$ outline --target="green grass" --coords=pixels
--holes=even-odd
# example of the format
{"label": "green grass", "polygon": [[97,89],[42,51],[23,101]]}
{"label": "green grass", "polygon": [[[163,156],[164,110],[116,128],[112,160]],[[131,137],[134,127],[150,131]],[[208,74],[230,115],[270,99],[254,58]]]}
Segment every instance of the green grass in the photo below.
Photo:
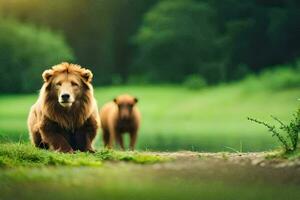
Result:
{"label": "green grass", "polygon": [[291,160],[300,160],[300,149],[298,149],[292,152],[290,152],[283,154],[282,155],[283,158]]}
{"label": "green grass", "polygon": [[300,150],[299,148],[294,151],[290,152],[283,151],[282,149],[280,150],[278,150],[271,152],[270,153],[266,158],[269,159],[282,159],[291,161],[300,160]]}
{"label": "green grass", "polygon": [[[269,115],[271,114],[280,118],[284,121],[290,120],[292,114],[298,105],[298,101],[299,93],[298,89],[292,89],[276,91],[247,89],[247,85],[239,84],[227,85],[209,88],[198,91],[192,91],[179,86],[144,86],[104,87],[95,89],[95,95],[100,106],[114,97],[119,94],[127,92],[136,96],[140,99],[139,104],[142,114],[142,124],[138,140],[138,150],[162,150],[166,151],[177,150],[186,150],[209,151],[213,152],[222,151],[230,151],[230,148],[245,151],[256,151],[269,150],[278,146],[278,143],[269,134],[264,128],[247,121],[246,117],[250,116],[261,119],[265,121],[270,121]],[[0,141],[28,141],[28,135],[26,125],[26,120],[29,109],[36,99],[38,95],[12,95],[8,96],[0,96]],[[102,144],[101,137],[98,137],[97,142],[99,148]]]}
{"label": "green grass", "polygon": [[0,168],[30,167],[60,166],[101,166],[104,160],[117,161],[124,161],[136,163],[141,164],[153,163],[168,160],[167,158],[163,158],[159,156],[145,153],[133,152],[122,152],[103,149],[98,150],[95,154],[77,152],[73,154],[69,154],[59,153],[51,151],[43,150],[36,148],[29,144],[13,143],[4,143],[0,145]]}

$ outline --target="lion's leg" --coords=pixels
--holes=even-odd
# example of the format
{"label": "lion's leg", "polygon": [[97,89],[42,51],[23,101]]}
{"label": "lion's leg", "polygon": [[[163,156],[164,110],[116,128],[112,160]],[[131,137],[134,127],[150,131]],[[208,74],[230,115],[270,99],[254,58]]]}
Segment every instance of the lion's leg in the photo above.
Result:
{"label": "lion's leg", "polygon": [[31,133],[31,140],[32,142],[35,146],[36,147],[44,149],[48,149],[49,147],[50,146],[46,143],[42,141],[41,135],[39,131],[38,131]]}
{"label": "lion's leg", "polygon": [[42,141],[42,140],[38,125],[37,126],[38,122],[37,115],[35,105],[31,107],[27,121],[28,128],[29,130],[30,140],[31,142],[35,147],[48,149],[48,145]]}
{"label": "lion's leg", "polygon": [[60,152],[68,153],[72,153],[73,151],[72,147],[70,145],[65,138],[61,134],[53,132],[43,132],[42,137],[44,141],[48,144],[50,149]]}
{"label": "lion's leg", "polygon": [[75,134],[76,146],[76,150],[78,147],[78,150],[83,151],[95,152],[95,151],[92,145],[97,133],[98,128],[97,123],[95,119],[91,117],[86,121],[84,125],[77,130],[76,131],[74,134]]}
{"label": "lion's leg", "polygon": [[41,127],[41,137],[43,141],[44,142],[48,144],[50,149],[61,152],[73,152],[73,150],[72,148],[64,136],[64,130],[56,123],[49,120],[45,119]]}

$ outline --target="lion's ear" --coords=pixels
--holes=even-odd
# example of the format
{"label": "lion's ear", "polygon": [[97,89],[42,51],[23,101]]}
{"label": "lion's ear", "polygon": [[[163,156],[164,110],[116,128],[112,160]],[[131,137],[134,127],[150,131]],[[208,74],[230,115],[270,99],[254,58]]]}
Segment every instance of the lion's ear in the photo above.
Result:
{"label": "lion's ear", "polygon": [[45,70],[42,75],[44,81],[46,82],[50,81],[49,80],[53,75],[53,70],[49,69],[51,70]]}
{"label": "lion's ear", "polygon": [[139,102],[137,101],[139,101],[137,97],[134,97],[134,102],[137,103]]}
{"label": "lion's ear", "polygon": [[84,79],[86,82],[91,82],[93,77],[93,75],[91,71],[87,69],[85,69],[82,73],[81,75]]}

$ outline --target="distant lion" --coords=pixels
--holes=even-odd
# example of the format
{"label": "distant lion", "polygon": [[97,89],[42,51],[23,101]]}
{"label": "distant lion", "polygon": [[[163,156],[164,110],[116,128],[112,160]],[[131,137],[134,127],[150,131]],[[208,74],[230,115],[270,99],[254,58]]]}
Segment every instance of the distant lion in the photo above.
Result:
{"label": "distant lion", "polygon": [[123,133],[129,133],[130,137],[130,150],[134,150],[136,142],[138,131],[140,124],[140,117],[141,119],[140,113],[136,105],[138,99],[127,94],[125,94],[117,97],[111,102],[104,105],[100,112],[101,125],[103,136],[104,145],[109,148],[113,148],[115,139],[123,150],[125,149],[123,139]]}
{"label": "distant lion", "polygon": [[72,152],[77,150],[84,151],[95,152],[92,143],[96,136],[100,123],[97,104],[93,94],[93,88],[91,83],[93,75],[91,71],[74,64],[65,63],[61,63],[43,72],[42,76],[44,80],[44,83],[40,91],[39,97],[36,103],[31,108],[28,118],[28,127],[29,129],[31,142],[37,147],[49,149],[61,152]]}

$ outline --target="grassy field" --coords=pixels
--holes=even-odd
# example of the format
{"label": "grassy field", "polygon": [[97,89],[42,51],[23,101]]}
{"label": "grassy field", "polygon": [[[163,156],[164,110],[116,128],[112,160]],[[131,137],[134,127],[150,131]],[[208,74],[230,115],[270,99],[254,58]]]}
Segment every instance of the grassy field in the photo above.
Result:
{"label": "grassy field", "polygon": [[[278,146],[276,139],[271,137],[264,127],[252,123],[247,120],[247,115],[268,121],[271,121],[270,114],[274,115],[280,118],[284,121],[288,121],[299,104],[297,100],[299,96],[299,89],[294,89],[278,91],[262,90],[253,90],[248,88],[241,84],[232,84],[234,85],[220,86],[197,91],[189,90],[179,86],[137,86],[111,87],[95,88],[95,94],[100,106],[117,95],[123,93],[131,93],[139,98],[139,104],[142,114],[142,124],[138,141],[138,149],[143,150],[162,150],[166,151],[181,150],[210,151],[210,152],[225,151],[258,151],[274,149]],[[36,99],[38,94],[30,95],[16,95],[0,96],[0,141],[28,141],[28,135],[26,125],[26,120],[29,109]],[[98,137],[97,142],[99,148],[102,144],[101,137]]]}
{"label": "grassy field", "polygon": [[[165,153],[154,153],[150,151],[190,150],[215,152],[219,151],[240,152],[269,150],[278,147],[276,139],[271,137],[265,128],[247,121],[248,116],[270,121],[269,115],[272,114],[287,122],[298,106],[298,89],[293,89],[277,91],[250,88],[242,84],[234,84],[204,89],[199,91],[192,91],[180,86],[134,86],[96,88],[95,93],[100,106],[121,93],[131,93],[139,98],[139,105],[143,118],[138,143],[139,152],[131,152],[109,151],[102,148],[101,136],[97,140],[97,153],[93,154],[85,153],[65,154],[37,149],[28,143],[28,135],[26,125],[26,119],[30,106],[37,99],[37,94],[0,96],[0,200],[13,199],[30,199],[41,198],[45,200],[50,199],[118,199],[129,200],[142,199],[146,200],[159,199],[208,199],[267,199],[295,199],[299,194],[299,170],[292,167],[277,168],[268,166],[263,167],[239,164],[245,161],[239,154],[228,154],[218,153],[220,158],[206,158],[197,154],[191,158],[191,152],[175,153],[185,155],[180,159],[173,159]],[[288,159],[297,162],[299,151],[291,155],[284,155]],[[283,159],[276,154],[271,159]],[[231,161],[231,157],[240,159],[235,162]]]}

